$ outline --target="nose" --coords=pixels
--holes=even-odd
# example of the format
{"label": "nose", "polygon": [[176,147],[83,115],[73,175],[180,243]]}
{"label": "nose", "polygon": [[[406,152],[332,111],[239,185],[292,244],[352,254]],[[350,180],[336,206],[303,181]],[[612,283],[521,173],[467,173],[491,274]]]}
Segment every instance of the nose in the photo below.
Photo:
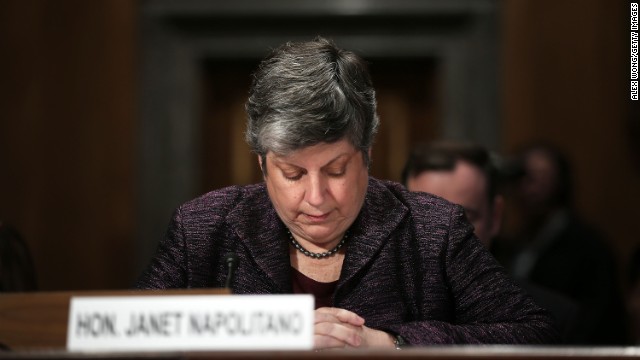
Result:
{"label": "nose", "polygon": [[308,176],[308,183],[305,195],[306,201],[311,205],[316,207],[322,205],[325,199],[327,189],[327,185],[325,180],[320,175],[315,174]]}

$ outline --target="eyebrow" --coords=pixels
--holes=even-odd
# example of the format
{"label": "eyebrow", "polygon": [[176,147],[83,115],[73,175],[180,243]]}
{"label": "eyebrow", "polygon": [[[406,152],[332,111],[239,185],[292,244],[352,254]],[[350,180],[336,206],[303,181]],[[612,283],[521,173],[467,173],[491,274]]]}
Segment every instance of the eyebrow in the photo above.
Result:
{"label": "eyebrow", "polygon": [[[351,154],[347,153],[342,153],[337,156],[322,166],[321,165],[321,169],[324,169],[332,165],[336,162],[344,158],[346,158],[346,160],[350,160],[350,158],[354,156],[356,153]],[[274,162],[277,163],[292,166],[298,168],[303,169],[305,168],[292,163],[286,161],[286,157],[284,157],[273,155]]]}

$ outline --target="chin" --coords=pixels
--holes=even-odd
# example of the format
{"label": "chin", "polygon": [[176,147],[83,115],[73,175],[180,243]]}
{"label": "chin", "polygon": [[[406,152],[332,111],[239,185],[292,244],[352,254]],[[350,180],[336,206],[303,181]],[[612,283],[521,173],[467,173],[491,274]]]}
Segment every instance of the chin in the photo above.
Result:
{"label": "chin", "polygon": [[305,225],[302,229],[305,234],[310,238],[308,239],[314,241],[318,240],[319,243],[321,243],[328,239],[333,239],[336,233],[336,229],[332,227],[331,229],[326,228],[321,225],[316,225],[310,224],[312,225]]}

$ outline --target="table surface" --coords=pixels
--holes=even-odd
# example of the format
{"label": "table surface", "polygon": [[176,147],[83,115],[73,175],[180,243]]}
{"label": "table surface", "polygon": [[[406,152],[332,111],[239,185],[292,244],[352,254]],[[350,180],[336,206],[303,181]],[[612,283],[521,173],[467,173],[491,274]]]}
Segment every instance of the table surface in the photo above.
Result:
{"label": "table surface", "polygon": [[454,345],[456,346],[439,346],[390,350],[355,349],[327,351],[242,351],[170,352],[71,352],[56,350],[21,351],[11,352],[0,352],[0,359],[87,359],[91,360],[110,359],[118,360],[129,359],[149,360],[153,359],[164,360],[195,360],[218,359],[252,360],[265,359],[301,359],[330,358],[335,360],[346,359],[365,359],[369,360],[398,358],[407,359],[439,359],[446,360],[463,359],[467,360],[480,359],[520,359],[525,360],[542,359],[546,360],[551,359],[626,359],[635,358],[640,359],[640,347],[603,347],[503,346],[499,345],[491,346]]}

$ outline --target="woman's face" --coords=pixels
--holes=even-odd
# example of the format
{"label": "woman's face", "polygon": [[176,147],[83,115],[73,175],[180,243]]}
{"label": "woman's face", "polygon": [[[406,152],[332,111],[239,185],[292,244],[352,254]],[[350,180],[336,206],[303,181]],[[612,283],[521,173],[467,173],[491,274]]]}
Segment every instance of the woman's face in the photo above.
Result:
{"label": "woman's face", "polygon": [[299,241],[308,242],[321,248],[325,244],[332,244],[339,240],[356,218],[363,204],[368,183],[368,170],[364,163],[361,151],[357,150],[346,139],[333,143],[322,143],[301,149],[285,156],[279,156],[271,152],[267,153],[265,180],[270,198],[279,216]]}

